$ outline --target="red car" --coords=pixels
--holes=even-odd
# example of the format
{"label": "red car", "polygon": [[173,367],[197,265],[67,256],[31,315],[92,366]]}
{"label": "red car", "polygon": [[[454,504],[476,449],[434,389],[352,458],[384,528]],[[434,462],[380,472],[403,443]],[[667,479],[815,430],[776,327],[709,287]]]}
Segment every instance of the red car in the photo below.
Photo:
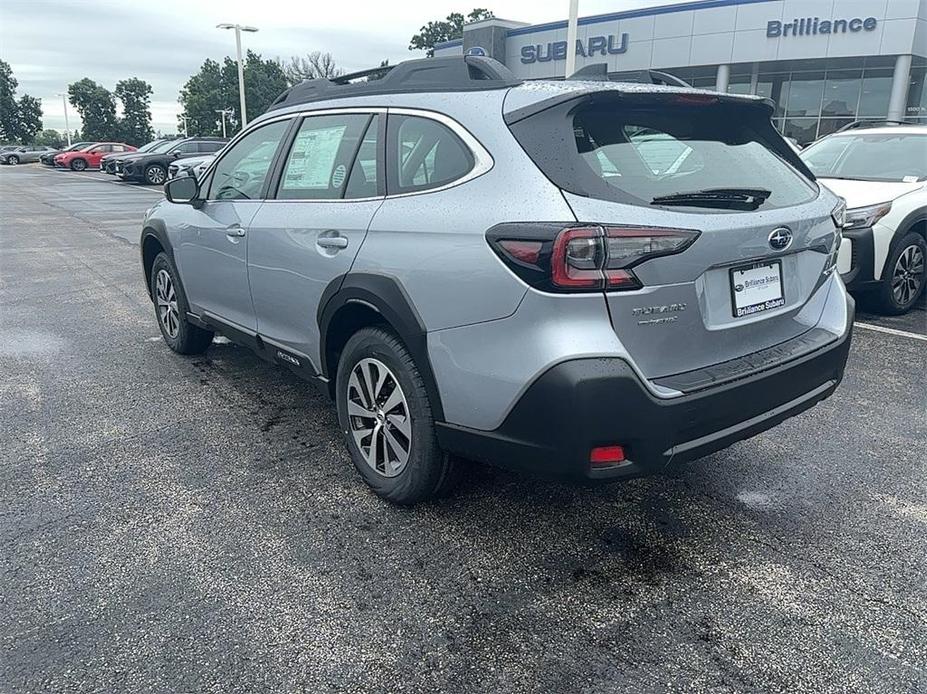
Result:
{"label": "red car", "polygon": [[101,158],[107,154],[117,152],[136,152],[136,147],[122,143],[104,142],[98,142],[75,151],[63,152],[55,156],[54,160],[55,166],[69,168],[76,171],[82,171],[88,168],[99,168]]}

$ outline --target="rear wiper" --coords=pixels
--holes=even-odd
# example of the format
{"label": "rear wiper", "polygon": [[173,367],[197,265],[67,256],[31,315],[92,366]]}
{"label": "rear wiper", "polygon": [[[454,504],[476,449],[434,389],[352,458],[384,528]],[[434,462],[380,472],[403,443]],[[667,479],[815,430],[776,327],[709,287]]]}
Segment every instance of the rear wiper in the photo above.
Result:
{"label": "rear wiper", "polygon": [[770,190],[755,188],[715,188],[655,197],[651,200],[651,205],[666,205],[693,206],[752,211],[758,209],[772,194]]}

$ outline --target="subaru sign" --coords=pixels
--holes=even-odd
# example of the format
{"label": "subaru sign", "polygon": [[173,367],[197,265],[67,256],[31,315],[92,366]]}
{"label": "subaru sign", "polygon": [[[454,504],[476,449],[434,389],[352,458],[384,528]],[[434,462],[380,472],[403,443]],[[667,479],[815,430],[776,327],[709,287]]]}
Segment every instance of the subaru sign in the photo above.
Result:
{"label": "subaru sign", "polygon": [[[581,40],[576,40],[576,55],[587,57],[615,55],[624,53],[628,50],[629,37],[628,33],[621,33],[620,38],[616,35],[606,35],[590,37],[585,41]],[[543,62],[565,60],[567,56],[567,41],[559,41],[529,45],[521,47],[521,63],[528,64]]]}

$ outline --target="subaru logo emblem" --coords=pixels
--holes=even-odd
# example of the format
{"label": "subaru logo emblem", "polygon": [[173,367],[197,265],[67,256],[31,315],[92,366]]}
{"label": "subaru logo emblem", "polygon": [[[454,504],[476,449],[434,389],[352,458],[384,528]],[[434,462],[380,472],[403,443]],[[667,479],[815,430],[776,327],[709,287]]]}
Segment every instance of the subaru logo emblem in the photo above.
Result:
{"label": "subaru logo emblem", "polygon": [[771,232],[768,238],[769,245],[773,250],[780,251],[786,250],[791,244],[793,239],[793,235],[789,229],[784,227],[780,227]]}

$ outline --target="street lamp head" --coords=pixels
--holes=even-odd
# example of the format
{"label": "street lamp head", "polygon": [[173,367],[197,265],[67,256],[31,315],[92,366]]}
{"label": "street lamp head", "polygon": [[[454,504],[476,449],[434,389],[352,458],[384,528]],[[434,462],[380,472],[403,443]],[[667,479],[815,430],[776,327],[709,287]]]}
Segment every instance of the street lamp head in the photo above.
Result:
{"label": "street lamp head", "polygon": [[231,23],[221,23],[216,25],[216,28],[223,29],[237,29],[243,32],[257,32],[258,30],[256,27],[244,25],[240,25]]}

